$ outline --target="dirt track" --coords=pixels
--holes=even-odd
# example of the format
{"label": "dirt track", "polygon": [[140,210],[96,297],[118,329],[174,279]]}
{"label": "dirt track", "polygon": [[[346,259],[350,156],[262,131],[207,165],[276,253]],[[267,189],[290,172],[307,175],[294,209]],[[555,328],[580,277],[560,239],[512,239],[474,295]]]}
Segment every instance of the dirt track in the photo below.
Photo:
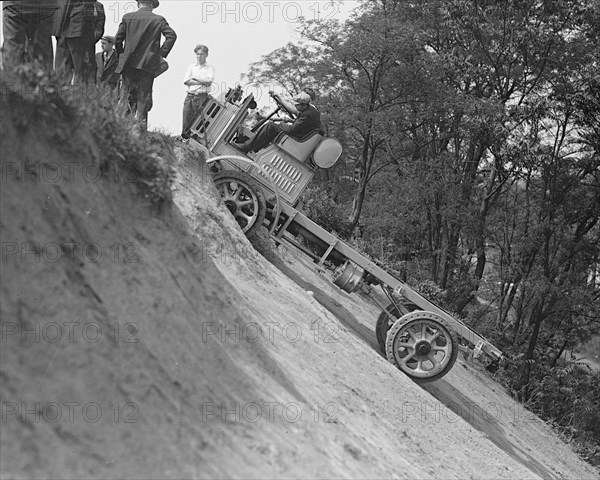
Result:
{"label": "dirt track", "polygon": [[[382,420],[380,425],[373,425],[359,436],[364,440],[371,441],[389,427],[414,448],[414,463],[424,469],[415,477],[466,478],[469,474],[473,478],[593,478],[597,473],[579,461],[568,447],[560,441],[542,421],[511,399],[502,388],[486,375],[481,367],[466,363],[461,357],[450,373],[439,381],[420,387],[392,368],[380,351],[373,330],[379,307],[364,295],[348,294],[332,285],[330,272],[319,270],[308,257],[292,247],[283,246],[275,250],[264,234],[252,242],[254,247],[288,278],[281,279],[274,271],[275,281],[284,287],[289,279],[302,290],[300,295],[316,302],[326,320],[321,341],[330,343],[330,359],[357,381],[353,386],[342,382],[342,388],[336,394],[336,419],[348,404],[345,420],[353,424],[362,414]],[[249,266],[244,255],[230,254],[238,250],[225,235],[216,237],[211,248],[217,266],[233,284]],[[264,310],[265,302],[273,302],[275,309],[282,299],[265,298],[265,291],[259,283],[243,282],[240,286],[249,302],[258,310]],[[193,180],[180,183],[175,201],[186,214],[189,198],[196,198]],[[324,378],[337,378],[335,366],[316,362],[306,366],[306,372]],[[407,432],[409,424],[420,432],[412,439]],[[290,308],[285,318],[294,319],[299,313]],[[343,350],[348,356],[346,365],[340,365]],[[377,448],[384,452],[389,445],[378,444]],[[187,214],[188,221],[194,224],[195,216]],[[350,407],[354,400],[360,404],[359,409]],[[473,445],[471,450],[466,445],[483,442],[482,447]],[[376,381],[366,389],[367,378]],[[188,164],[189,172],[196,170],[197,166]],[[388,459],[379,454],[382,465]],[[583,469],[574,470],[574,463]],[[470,472],[479,464],[481,469]],[[197,226],[201,238],[203,229]]]}
{"label": "dirt track", "polygon": [[[133,186],[107,179],[92,182],[84,177],[55,182],[15,175],[3,180],[1,210],[2,242],[7,245],[39,244],[38,256],[15,253],[3,259],[1,317],[3,333],[0,368],[2,413],[0,472],[3,478],[468,478],[598,478],[597,473],[585,464],[540,421],[520,409],[493,381],[460,360],[444,379],[422,389],[382,358],[372,331],[378,308],[359,296],[342,293],[300,253],[286,248],[274,254],[266,241],[257,245],[264,255],[259,254],[243,236],[217,196],[195,153],[179,151],[174,205],[157,210],[138,197]],[[85,134],[78,137],[71,147],[45,140],[34,132],[19,133],[3,118],[2,122],[2,166],[43,163],[84,165],[98,161],[101,152]],[[46,244],[94,245],[103,255],[92,258],[77,246],[70,257],[52,258]],[[56,327],[71,323],[74,335],[56,336]]]}

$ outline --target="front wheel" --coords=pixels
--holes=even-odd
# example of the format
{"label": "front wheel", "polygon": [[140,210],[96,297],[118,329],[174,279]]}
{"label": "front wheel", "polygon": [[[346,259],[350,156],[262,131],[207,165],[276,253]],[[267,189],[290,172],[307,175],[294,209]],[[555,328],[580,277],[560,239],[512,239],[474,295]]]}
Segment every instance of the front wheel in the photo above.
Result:
{"label": "front wheel", "polygon": [[247,174],[243,172],[233,171],[222,171],[213,177],[214,183],[217,190],[223,199],[226,206],[232,214],[245,235],[249,238],[255,234],[262,224],[265,218],[266,210],[266,204],[263,192],[256,182]]}
{"label": "front wheel", "polygon": [[425,383],[437,380],[445,375],[452,367],[456,360],[458,352],[458,343],[456,334],[446,321],[435,313],[423,311],[416,311],[407,314],[396,321],[387,334],[386,347],[386,355],[389,361],[395,365],[417,383]]}

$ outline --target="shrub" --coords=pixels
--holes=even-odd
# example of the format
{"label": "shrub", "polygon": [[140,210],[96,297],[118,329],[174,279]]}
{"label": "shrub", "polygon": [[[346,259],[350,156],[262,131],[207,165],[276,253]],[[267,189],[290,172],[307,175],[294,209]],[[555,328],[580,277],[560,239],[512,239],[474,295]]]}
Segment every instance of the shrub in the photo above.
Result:
{"label": "shrub", "polygon": [[[499,369],[495,379],[503,384],[514,397],[522,399],[525,407],[547,421],[574,442],[576,448],[584,459],[591,458],[600,442],[600,372],[593,372],[587,364],[579,361],[574,357],[551,366],[540,358],[528,360],[521,353],[506,369]],[[529,383],[525,386],[521,382],[525,369],[529,369]],[[524,388],[528,389],[527,399],[523,399]],[[511,353],[507,347],[504,353]]]}
{"label": "shrub", "polygon": [[141,193],[157,205],[172,199],[171,187],[174,176],[174,170],[162,145],[151,144],[141,130],[139,122],[132,116],[128,114],[127,107],[117,92],[104,85],[65,85],[57,74],[48,72],[35,63],[20,65],[13,70],[0,72],[3,110],[8,111],[13,124],[21,131],[34,128],[51,141],[66,143],[78,137],[75,133],[88,131],[101,149],[100,170],[106,176],[110,171],[125,172],[138,186]]}
{"label": "shrub", "polygon": [[348,217],[348,213],[345,207],[336,203],[331,196],[325,184],[319,184],[318,185],[310,186],[306,189],[301,198],[303,205],[303,209],[308,217],[312,219],[313,221],[330,230],[338,233],[345,232],[347,228],[346,218]]}

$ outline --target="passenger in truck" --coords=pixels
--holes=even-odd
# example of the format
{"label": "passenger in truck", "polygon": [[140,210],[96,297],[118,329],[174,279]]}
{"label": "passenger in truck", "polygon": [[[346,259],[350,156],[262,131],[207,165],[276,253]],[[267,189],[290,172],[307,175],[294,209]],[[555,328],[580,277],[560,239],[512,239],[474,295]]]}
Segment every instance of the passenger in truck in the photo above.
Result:
{"label": "passenger in truck", "polygon": [[289,113],[296,114],[294,121],[290,124],[282,121],[278,122],[270,121],[261,126],[255,136],[248,140],[242,142],[236,141],[236,146],[244,153],[259,151],[269,145],[279,133],[283,132],[289,135],[296,140],[300,140],[313,131],[322,131],[322,126],[319,111],[311,103],[311,97],[307,92],[303,91],[292,99],[292,102],[283,99],[277,94],[270,92],[276,103]]}

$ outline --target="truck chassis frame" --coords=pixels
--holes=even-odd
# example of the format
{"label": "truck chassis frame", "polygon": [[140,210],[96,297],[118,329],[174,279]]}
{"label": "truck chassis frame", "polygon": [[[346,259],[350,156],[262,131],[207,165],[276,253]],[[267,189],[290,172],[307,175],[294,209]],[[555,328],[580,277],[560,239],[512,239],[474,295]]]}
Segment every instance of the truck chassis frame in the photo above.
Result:
{"label": "truck chassis frame", "polygon": [[[372,291],[370,285],[380,285],[390,303],[384,306],[374,297],[370,297],[383,309],[376,323],[375,331],[379,345],[389,360],[416,382],[423,383],[439,379],[451,369],[460,350],[475,357],[483,356],[496,367],[504,358],[502,352],[482,336],[440,307],[424,297],[376,263],[312,220],[294,206],[317,168],[309,159],[302,159],[296,151],[286,149],[284,143],[277,143],[251,158],[236,149],[233,139],[240,130],[254,100],[251,95],[237,106],[227,98],[222,102],[211,98],[193,122],[192,137],[207,148],[209,158],[206,162],[216,174],[215,182],[226,204],[248,237],[263,225],[268,227],[270,236],[277,244],[286,243],[306,252],[321,268],[328,262],[338,266],[333,275],[333,282],[344,291],[352,294],[360,285],[367,294]],[[318,254],[297,241],[298,234],[317,247]]]}

